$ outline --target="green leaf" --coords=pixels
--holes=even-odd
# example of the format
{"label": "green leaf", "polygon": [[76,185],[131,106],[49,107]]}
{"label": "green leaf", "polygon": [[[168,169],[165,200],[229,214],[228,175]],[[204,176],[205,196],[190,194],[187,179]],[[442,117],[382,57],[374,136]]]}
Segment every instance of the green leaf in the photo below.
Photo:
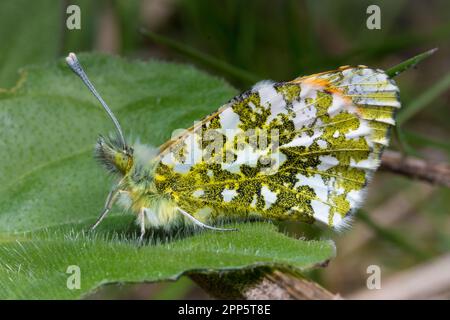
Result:
{"label": "green leaf", "polygon": [[414,67],[425,59],[429,57],[433,54],[439,49],[435,48],[422,53],[417,55],[398,64],[393,67],[389,68],[391,69],[386,70],[386,74],[390,77],[394,77],[407,70]]}
{"label": "green leaf", "polygon": [[[161,240],[139,248],[134,241],[130,241],[123,238],[108,238],[77,233],[70,233],[63,236],[58,233],[50,233],[44,236],[4,243],[0,248],[0,277],[1,283],[0,298],[39,298],[78,298],[103,284],[117,282],[143,282],[176,279],[184,273],[190,271],[232,270],[264,265],[275,266],[288,265],[298,270],[304,270],[328,259],[335,254],[331,241],[313,242],[299,241],[277,232],[274,226],[265,223],[237,224],[240,231],[233,234],[206,232],[166,243]],[[69,275],[65,272],[70,265],[77,265],[80,269],[81,288],[77,290],[69,290],[66,285]]]}
{"label": "green leaf", "polygon": [[[330,241],[305,241],[293,239],[278,232],[273,224],[265,223],[238,224],[239,232],[223,233],[208,232],[167,235],[156,232],[149,236],[149,243],[139,248],[137,244],[134,217],[116,210],[103,222],[95,234],[84,232],[98,215],[112,181],[103,169],[96,164],[92,156],[92,149],[98,133],[106,134],[114,129],[107,116],[77,77],[76,77],[61,60],[56,63],[25,69],[21,83],[13,90],[0,92],[0,143],[2,164],[0,168],[0,298],[79,298],[105,283],[155,281],[174,279],[187,272],[229,270],[266,265],[290,268],[301,271],[321,263],[334,256],[334,244]],[[190,126],[194,121],[215,110],[237,92],[222,80],[207,75],[189,66],[156,62],[128,62],[122,59],[103,55],[79,55],[80,60],[94,84],[116,114],[124,129],[126,136],[156,146],[168,139],[174,129]],[[81,290],[69,290],[65,284],[69,276],[66,272],[69,265],[78,265],[81,270]]]}

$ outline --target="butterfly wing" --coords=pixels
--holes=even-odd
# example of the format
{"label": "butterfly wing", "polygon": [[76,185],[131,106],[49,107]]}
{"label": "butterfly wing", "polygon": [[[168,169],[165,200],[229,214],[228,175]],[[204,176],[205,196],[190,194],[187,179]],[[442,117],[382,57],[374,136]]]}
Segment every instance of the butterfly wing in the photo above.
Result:
{"label": "butterfly wing", "polygon": [[[360,206],[364,196],[364,190],[372,174],[379,166],[381,153],[389,140],[389,128],[395,124],[394,113],[400,106],[397,85],[381,70],[375,70],[361,66],[357,67],[342,67],[337,70],[299,78],[289,82],[275,83],[262,82],[256,85],[250,90],[234,98],[228,103],[162,147],[160,152],[155,181],[157,189],[174,200],[180,208],[202,221],[214,219],[221,216],[256,216],[272,219],[286,219],[310,222],[317,220],[336,228],[345,226],[354,210]],[[261,136],[265,137],[265,144],[258,140]]]}

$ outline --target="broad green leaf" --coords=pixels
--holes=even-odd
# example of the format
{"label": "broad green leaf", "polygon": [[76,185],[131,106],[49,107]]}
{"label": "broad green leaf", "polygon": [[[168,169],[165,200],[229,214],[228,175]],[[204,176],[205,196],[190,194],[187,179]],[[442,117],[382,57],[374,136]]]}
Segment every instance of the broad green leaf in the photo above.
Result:
{"label": "broad green leaf", "polygon": [[[273,266],[289,266],[298,270],[310,268],[319,262],[328,260],[334,253],[332,241],[299,241],[279,233],[273,225],[258,223],[237,225],[240,231],[232,234],[206,232],[170,242],[156,241],[142,247],[137,247],[136,242],[120,238],[107,238],[79,233],[66,233],[65,237],[57,233],[49,233],[44,236],[28,239],[24,239],[13,242],[9,240],[0,247],[0,298],[78,298],[103,284],[117,282],[137,282],[176,279],[185,272],[192,271],[230,270],[264,265]],[[80,267],[80,290],[68,290],[67,283],[69,275],[65,272],[71,264]],[[118,219],[116,223],[124,223],[123,219]]]}
{"label": "broad green leaf", "polygon": [[[79,298],[105,283],[153,281],[175,279],[186,272],[228,270],[265,265],[291,268],[302,271],[334,257],[334,244],[330,241],[303,241],[294,239],[279,233],[274,225],[267,223],[244,223],[237,225],[239,232],[223,233],[208,232],[167,235],[156,232],[148,236],[148,243],[142,247],[137,246],[134,218],[131,214],[124,215],[117,209],[104,222],[96,233],[85,232],[98,215],[112,181],[103,169],[93,161],[92,150],[98,133],[106,134],[113,129],[107,116],[77,77],[72,73],[62,59],[56,63],[26,69],[21,83],[16,89],[0,93],[0,143],[2,164],[0,168],[0,298]],[[236,94],[235,90],[224,82],[187,66],[157,62],[129,62],[119,58],[101,55],[80,55],[79,58],[98,90],[116,113],[127,136],[145,143],[157,146],[169,138],[173,130],[191,125],[193,121],[213,111]],[[78,265],[81,270],[81,290],[69,290],[65,284],[69,275],[65,273],[69,265]]]}

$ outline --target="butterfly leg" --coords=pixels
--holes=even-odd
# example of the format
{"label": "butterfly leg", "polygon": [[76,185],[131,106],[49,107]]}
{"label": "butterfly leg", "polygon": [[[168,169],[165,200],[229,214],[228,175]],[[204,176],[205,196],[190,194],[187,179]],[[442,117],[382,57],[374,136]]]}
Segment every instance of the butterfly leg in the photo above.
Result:
{"label": "butterfly leg", "polygon": [[146,208],[142,207],[144,208],[141,208],[139,213],[138,215],[138,219],[140,226],[140,231],[141,231],[139,239],[139,243],[141,246],[144,238],[145,232],[145,212]]}
{"label": "butterfly leg", "polygon": [[219,228],[207,225],[198,220],[190,214],[178,207],[177,210],[182,214],[189,219],[196,225],[202,228],[218,231],[238,231],[238,229],[234,228]]}
{"label": "butterfly leg", "polygon": [[118,195],[120,191],[115,189],[113,189],[108,195],[106,200],[104,208],[102,212],[94,224],[91,228],[91,230],[94,230],[106,216],[109,212],[111,210],[112,206],[116,200]]}

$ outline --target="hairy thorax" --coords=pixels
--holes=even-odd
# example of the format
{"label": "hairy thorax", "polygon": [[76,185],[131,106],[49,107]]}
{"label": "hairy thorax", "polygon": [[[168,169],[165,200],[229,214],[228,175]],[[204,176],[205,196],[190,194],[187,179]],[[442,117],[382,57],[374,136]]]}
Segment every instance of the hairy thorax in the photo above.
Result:
{"label": "hairy thorax", "polygon": [[143,210],[145,217],[145,225],[148,227],[163,228],[167,230],[184,224],[185,220],[177,211],[177,207],[175,202],[170,196],[157,188],[155,182],[155,167],[158,165],[153,156],[153,148],[141,145],[138,145],[134,147],[137,151],[135,155],[135,162],[129,173],[123,178],[122,182],[121,191],[119,195],[118,204],[123,208],[132,212],[137,215]]}

